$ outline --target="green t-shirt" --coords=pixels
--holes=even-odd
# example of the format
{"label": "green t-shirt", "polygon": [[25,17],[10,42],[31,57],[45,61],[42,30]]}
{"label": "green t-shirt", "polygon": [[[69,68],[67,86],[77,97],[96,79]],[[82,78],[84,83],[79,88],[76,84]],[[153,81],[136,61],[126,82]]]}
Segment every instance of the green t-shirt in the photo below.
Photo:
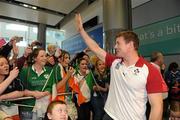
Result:
{"label": "green t-shirt", "polygon": [[[62,80],[64,76],[64,71],[65,73],[63,66],[60,64],[56,64],[58,65],[54,66],[54,74],[56,78],[56,81],[55,82],[57,83],[61,81]],[[65,84],[66,87],[65,92],[69,92],[69,86],[67,81]]]}
{"label": "green t-shirt", "polygon": [[59,65],[57,64],[53,67],[54,71],[53,69],[54,78],[55,76],[54,82],[57,83],[62,80],[61,71],[61,69]]}
{"label": "green t-shirt", "polygon": [[[42,90],[47,80],[49,78],[47,85],[46,83],[46,85],[44,90],[43,91],[47,91],[51,93],[52,91],[52,86],[54,82],[54,75],[53,71],[51,75],[50,77],[50,79],[49,76],[51,72],[52,68],[48,67],[44,67],[43,70],[42,75],[41,73],[38,77],[38,75],[32,68],[32,66],[31,66],[27,68],[23,68],[20,72],[19,77],[22,81],[23,85],[24,83],[25,89],[27,89],[33,91],[42,91]],[[35,105],[35,97],[34,99],[30,99],[24,100],[21,102],[21,104],[33,106]],[[33,108],[27,107],[22,107],[21,110],[32,111]]]}

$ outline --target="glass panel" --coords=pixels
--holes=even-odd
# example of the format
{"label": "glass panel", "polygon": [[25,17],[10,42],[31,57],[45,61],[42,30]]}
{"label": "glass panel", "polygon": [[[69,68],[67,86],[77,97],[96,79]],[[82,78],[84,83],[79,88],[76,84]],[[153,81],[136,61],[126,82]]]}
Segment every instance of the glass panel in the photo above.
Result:
{"label": "glass panel", "polygon": [[18,47],[19,45],[19,57],[23,55],[25,47],[33,41],[33,40],[37,40],[37,31],[38,29],[36,25],[24,24],[19,23],[6,20],[0,20],[0,37],[2,37],[6,39],[6,43],[7,42],[14,36],[16,36],[23,37],[23,41],[18,42],[17,45]]}
{"label": "glass panel", "polygon": [[63,30],[48,28],[47,27],[46,34],[46,46],[47,48],[48,44],[53,44],[58,45],[56,46],[61,48],[61,43],[65,38],[65,31]]}

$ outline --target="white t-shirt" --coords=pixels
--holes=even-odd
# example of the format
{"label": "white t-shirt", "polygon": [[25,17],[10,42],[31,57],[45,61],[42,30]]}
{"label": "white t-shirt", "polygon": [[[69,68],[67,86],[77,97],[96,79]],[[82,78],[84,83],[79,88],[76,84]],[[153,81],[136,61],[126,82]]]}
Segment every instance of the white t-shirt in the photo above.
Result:
{"label": "white t-shirt", "polygon": [[147,94],[152,93],[160,93],[163,91],[162,86],[162,81],[163,79],[160,74],[158,70],[145,60],[141,56],[135,65],[130,66],[126,67],[123,62],[123,60],[111,55],[107,53],[106,56],[106,61],[105,61],[107,66],[111,66],[111,76],[110,87],[108,97],[104,108],[106,112],[109,116],[115,120],[144,120],[146,119],[145,112],[146,110]]}

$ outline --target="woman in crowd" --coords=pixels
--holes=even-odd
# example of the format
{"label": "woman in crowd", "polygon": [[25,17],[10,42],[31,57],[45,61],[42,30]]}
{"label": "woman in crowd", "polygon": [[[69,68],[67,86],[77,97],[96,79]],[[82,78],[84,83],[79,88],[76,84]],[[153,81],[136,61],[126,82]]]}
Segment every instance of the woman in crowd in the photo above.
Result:
{"label": "woman in crowd", "polygon": [[[56,84],[57,90],[57,92],[61,94],[62,93],[72,92],[71,84],[72,85],[74,81],[73,72],[74,74],[74,68],[70,66],[69,67],[70,58],[70,54],[68,52],[64,51],[63,50],[59,59],[59,64],[57,66],[56,65],[54,70],[55,72],[55,77],[57,85]],[[74,102],[72,101],[73,95],[69,94],[71,95],[62,96],[64,95],[57,96],[56,99],[57,100],[65,101],[67,104],[68,108],[68,112],[71,119],[75,120],[77,117],[77,112]]]}
{"label": "woman in crowd", "polygon": [[[24,96],[23,87],[20,80],[15,78],[18,76],[19,71],[16,66],[14,69],[9,72],[9,68],[10,69],[8,61],[5,57],[1,56],[0,57],[0,86],[1,90],[0,88],[0,101],[4,100],[13,99]],[[10,120],[10,117],[15,118],[15,116],[11,116],[10,111],[4,111],[3,107],[4,108],[1,104],[0,109],[0,119],[2,119],[2,120],[8,117],[9,117]],[[17,105],[16,108],[15,107],[15,106],[13,107],[15,110],[17,108]],[[13,108],[12,107],[12,106],[9,106],[9,108]],[[17,119],[17,116],[16,117]]]}
{"label": "woman in crowd", "polygon": [[[59,57],[60,53],[60,49],[59,48],[58,49],[56,45],[52,44],[48,44],[47,49],[48,53],[47,54],[47,61],[46,65],[52,67],[58,62],[57,59]],[[58,52],[59,55],[57,55]]]}
{"label": "woman in crowd", "polygon": [[77,107],[78,111],[78,120],[90,120],[90,115],[91,105],[90,101],[91,97],[91,93],[93,82],[92,76],[91,72],[88,71],[87,62],[84,58],[80,58],[78,61],[78,70],[75,75],[74,78],[75,83],[76,87],[72,87],[74,91],[75,91],[79,94],[76,95],[77,99],[77,103],[78,103]]}
{"label": "woman in crowd", "polygon": [[[70,79],[73,79],[72,75],[74,71],[74,69],[73,68],[69,66],[70,58],[70,54],[66,51],[62,51],[61,56],[60,55],[58,66],[55,67],[56,76],[57,86],[56,85],[58,93],[63,93],[71,91],[70,88],[69,83]],[[55,99],[65,101],[65,96],[57,96],[57,98]]]}
{"label": "woman in crowd", "polygon": [[[53,71],[51,68],[45,66],[46,62],[47,59],[45,50],[41,48],[37,48],[33,50],[32,54],[32,58],[33,64],[26,68],[23,68],[21,71],[19,76],[21,80],[22,80],[25,87],[25,96],[31,96],[35,98],[24,100],[23,99],[22,104],[24,104],[24,107],[20,107],[20,114],[21,120],[32,120],[33,115],[33,111],[37,111],[38,116],[37,116],[36,120],[41,119],[43,119],[40,117],[44,117],[44,113],[46,112],[46,108],[48,104],[49,98],[52,88],[52,84],[54,76]],[[36,106],[35,103],[38,103]]]}
{"label": "woman in crowd", "polygon": [[97,59],[97,61],[95,63],[95,67],[94,76],[96,81],[94,85],[93,86],[92,98],[91,101],[93,109],[93,120],[102,120],[103,117],[105,113],[104,111],[104,107],[107,96],[109,84],[109,78],[106,68],[105,63],[99,59]]}

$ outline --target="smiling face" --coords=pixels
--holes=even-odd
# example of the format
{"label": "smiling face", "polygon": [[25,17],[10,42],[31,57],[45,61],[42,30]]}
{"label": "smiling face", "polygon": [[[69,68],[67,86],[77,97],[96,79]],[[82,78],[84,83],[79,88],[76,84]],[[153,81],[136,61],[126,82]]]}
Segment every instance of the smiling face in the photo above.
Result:
{"label": "smiling face", "polygon": [[131,41],[127,43],[126,42],[124,39],[124,37],[120,36],[122,37],[118,37],[116,40],[116,43],[114,48],[115,48],[117,58],[118,57],[125,57],[128,53],[130,49],[132,42]]}
{"label": "smiling face", "polygon": [[68,120],[68,115],[67,106],[64,104],[57,104],[55,105],[54,105],[51,111],[52,112],[48,112],[48,118],[51,120]]}
{"label": "smiling face", "polygon": [[88,69],[87,64],[88,64],[86,60],[85,59],[81,59],[83,60],[80,60],[79,67],[81,73],[86,73],[86,72]]}
{"label": "smiling face", "polygon": [[102,75],[105,71],[105,69],[106,67],[104,62],[100,60],[98,60],[96,64],[96,69],[100,72],[98,73],[102,73]]}
{"label": "smiling face", "polygon": [[46,52],[44,50],[40,50],[38,53],[37,57],[34,58],[36,64],[38,64],[42,66],[44,66],[45,65],[47,61]]}
{"label": "smiling face", "polygon": [[9,73],[9,65],[7,59],[3,57],[0,57],[0,72],[1,70],[0,75],[3,76],[10,74]]}
{"label": "smiling face", "polygon": [[68,67],[69,61],[70,63],[70,58],[69,54],[64,54],[64,56],[62,58],[61,63],[63,67]]}
{"label": "smiling face", "polygon": [[119,57],[127,57],[132,54],[134,53],[138,54],[137,53],[139,46],[139,39],[136,33],[135,33],[131,31],[124,31],[119,33],[118,33],[116,37],[116,43],[114,49],[115,47],[116,52],[116,56]]}

